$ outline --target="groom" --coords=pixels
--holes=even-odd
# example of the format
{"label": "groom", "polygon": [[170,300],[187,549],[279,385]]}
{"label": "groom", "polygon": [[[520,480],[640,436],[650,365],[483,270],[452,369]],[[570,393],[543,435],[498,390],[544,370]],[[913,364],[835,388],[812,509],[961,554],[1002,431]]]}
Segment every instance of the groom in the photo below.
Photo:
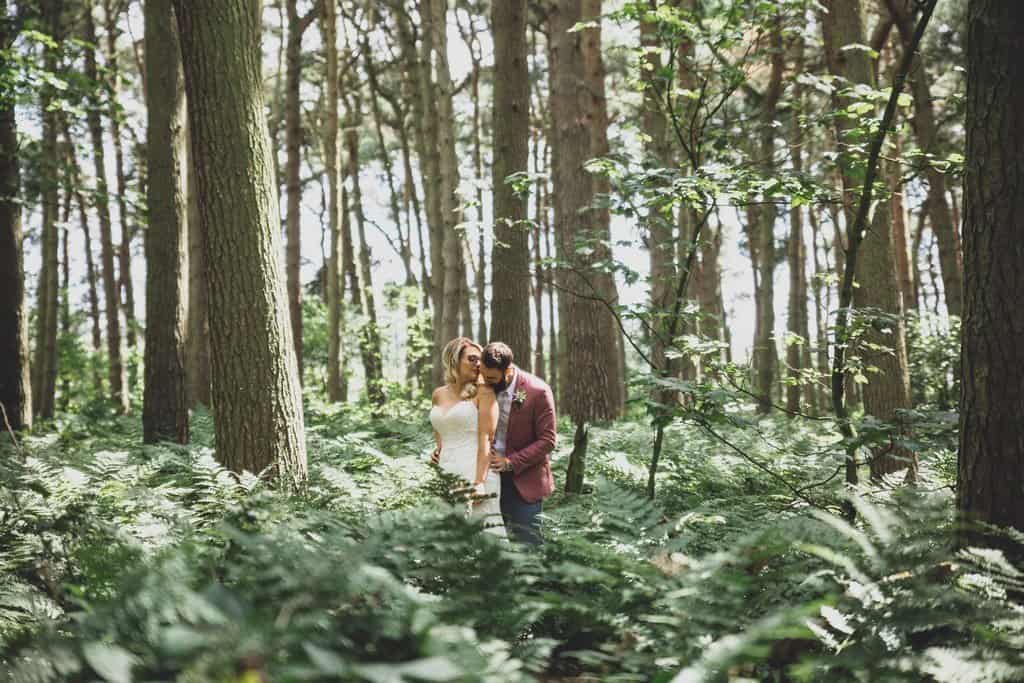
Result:
{"label": "groom", "polygon": [[501,473],[501,489],[500,504],[506,527],[512,540],[532,545],[542,543],[540,514],[543,500],[553,491],[553,479],[550,464],[550,456],[556,442],[556,424],[552,390],[544,381],[514,365],[512,350],[503,342],[492,342],[482,349],[480,370],[484,380],[494,389],[499,407],[499,417],[491,459],[491,469]]}

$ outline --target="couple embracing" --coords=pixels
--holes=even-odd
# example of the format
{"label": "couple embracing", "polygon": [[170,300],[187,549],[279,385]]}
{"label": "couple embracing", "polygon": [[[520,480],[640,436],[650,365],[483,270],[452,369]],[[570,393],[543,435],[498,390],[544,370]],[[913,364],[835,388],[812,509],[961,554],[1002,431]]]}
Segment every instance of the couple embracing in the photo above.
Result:
{"label": "couple embracing", "polygon": [[514,365],[512,351],[505,343],[493,342],[482,348],[470,339],[460,336],[448,343],[442,353],[445,385],[434,390],[430,415],[436,446],[432,460],[444,470],[470,482],[473,487],[471,516],[484,518],[488,532],[530,545],[542,543],[541,522],[542,501],[554,490],[549,457],[555,446],[556,430],[553,394],[544,381]]}

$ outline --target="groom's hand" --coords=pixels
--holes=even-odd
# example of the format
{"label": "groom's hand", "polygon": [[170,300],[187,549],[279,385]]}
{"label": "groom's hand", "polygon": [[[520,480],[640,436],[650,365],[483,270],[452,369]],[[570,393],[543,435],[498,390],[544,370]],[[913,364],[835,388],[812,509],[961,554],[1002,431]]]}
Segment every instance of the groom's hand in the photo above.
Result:
{"label": "groom's hand", "polygon": [[433,450],[431,457],[431,462],[434,466],[439,464],[439,458],[441,449],[438,447]]}
{"label": "groom's hand", "polygon": [[511,471],[511,466],[508,458],[497,454],[492,451],[491,455],[490,466],[491,470],[498,472],[506,472]]}

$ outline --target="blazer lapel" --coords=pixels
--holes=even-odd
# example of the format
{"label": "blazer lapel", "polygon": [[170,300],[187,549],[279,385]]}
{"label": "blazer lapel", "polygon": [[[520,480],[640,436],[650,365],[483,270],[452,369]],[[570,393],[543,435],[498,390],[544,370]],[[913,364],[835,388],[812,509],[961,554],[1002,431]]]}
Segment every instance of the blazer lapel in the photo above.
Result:
{"label": "blazer lapel", "polygon": [[525,402],[521,405],[516,405],[515,394],[522,391],[527,395],[526,400],[529,400],[529,393],[532,389],[532,384],[528,379],[528,374],[516,365],[517,378],[515,390],[511,399],[508,422],[506,430],[506,451],[511,450],[510,445],[513,433],[513,425],[516,421],[517,413],[522,412]]}

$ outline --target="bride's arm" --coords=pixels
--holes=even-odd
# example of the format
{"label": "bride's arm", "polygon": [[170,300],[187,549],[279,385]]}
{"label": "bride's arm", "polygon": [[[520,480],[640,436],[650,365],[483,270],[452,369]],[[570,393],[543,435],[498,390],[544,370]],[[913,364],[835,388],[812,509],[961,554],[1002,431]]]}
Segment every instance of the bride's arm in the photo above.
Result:
{"label": "bride's arm", "polygon": [[482,483],[485,479],[489,469],[491,449],[494,435],[496,430],[499,416],[499,409],[495,395],[492,389],[486,384],[481,384],[478,388],[478,435],[476,473],[474,484]]}

